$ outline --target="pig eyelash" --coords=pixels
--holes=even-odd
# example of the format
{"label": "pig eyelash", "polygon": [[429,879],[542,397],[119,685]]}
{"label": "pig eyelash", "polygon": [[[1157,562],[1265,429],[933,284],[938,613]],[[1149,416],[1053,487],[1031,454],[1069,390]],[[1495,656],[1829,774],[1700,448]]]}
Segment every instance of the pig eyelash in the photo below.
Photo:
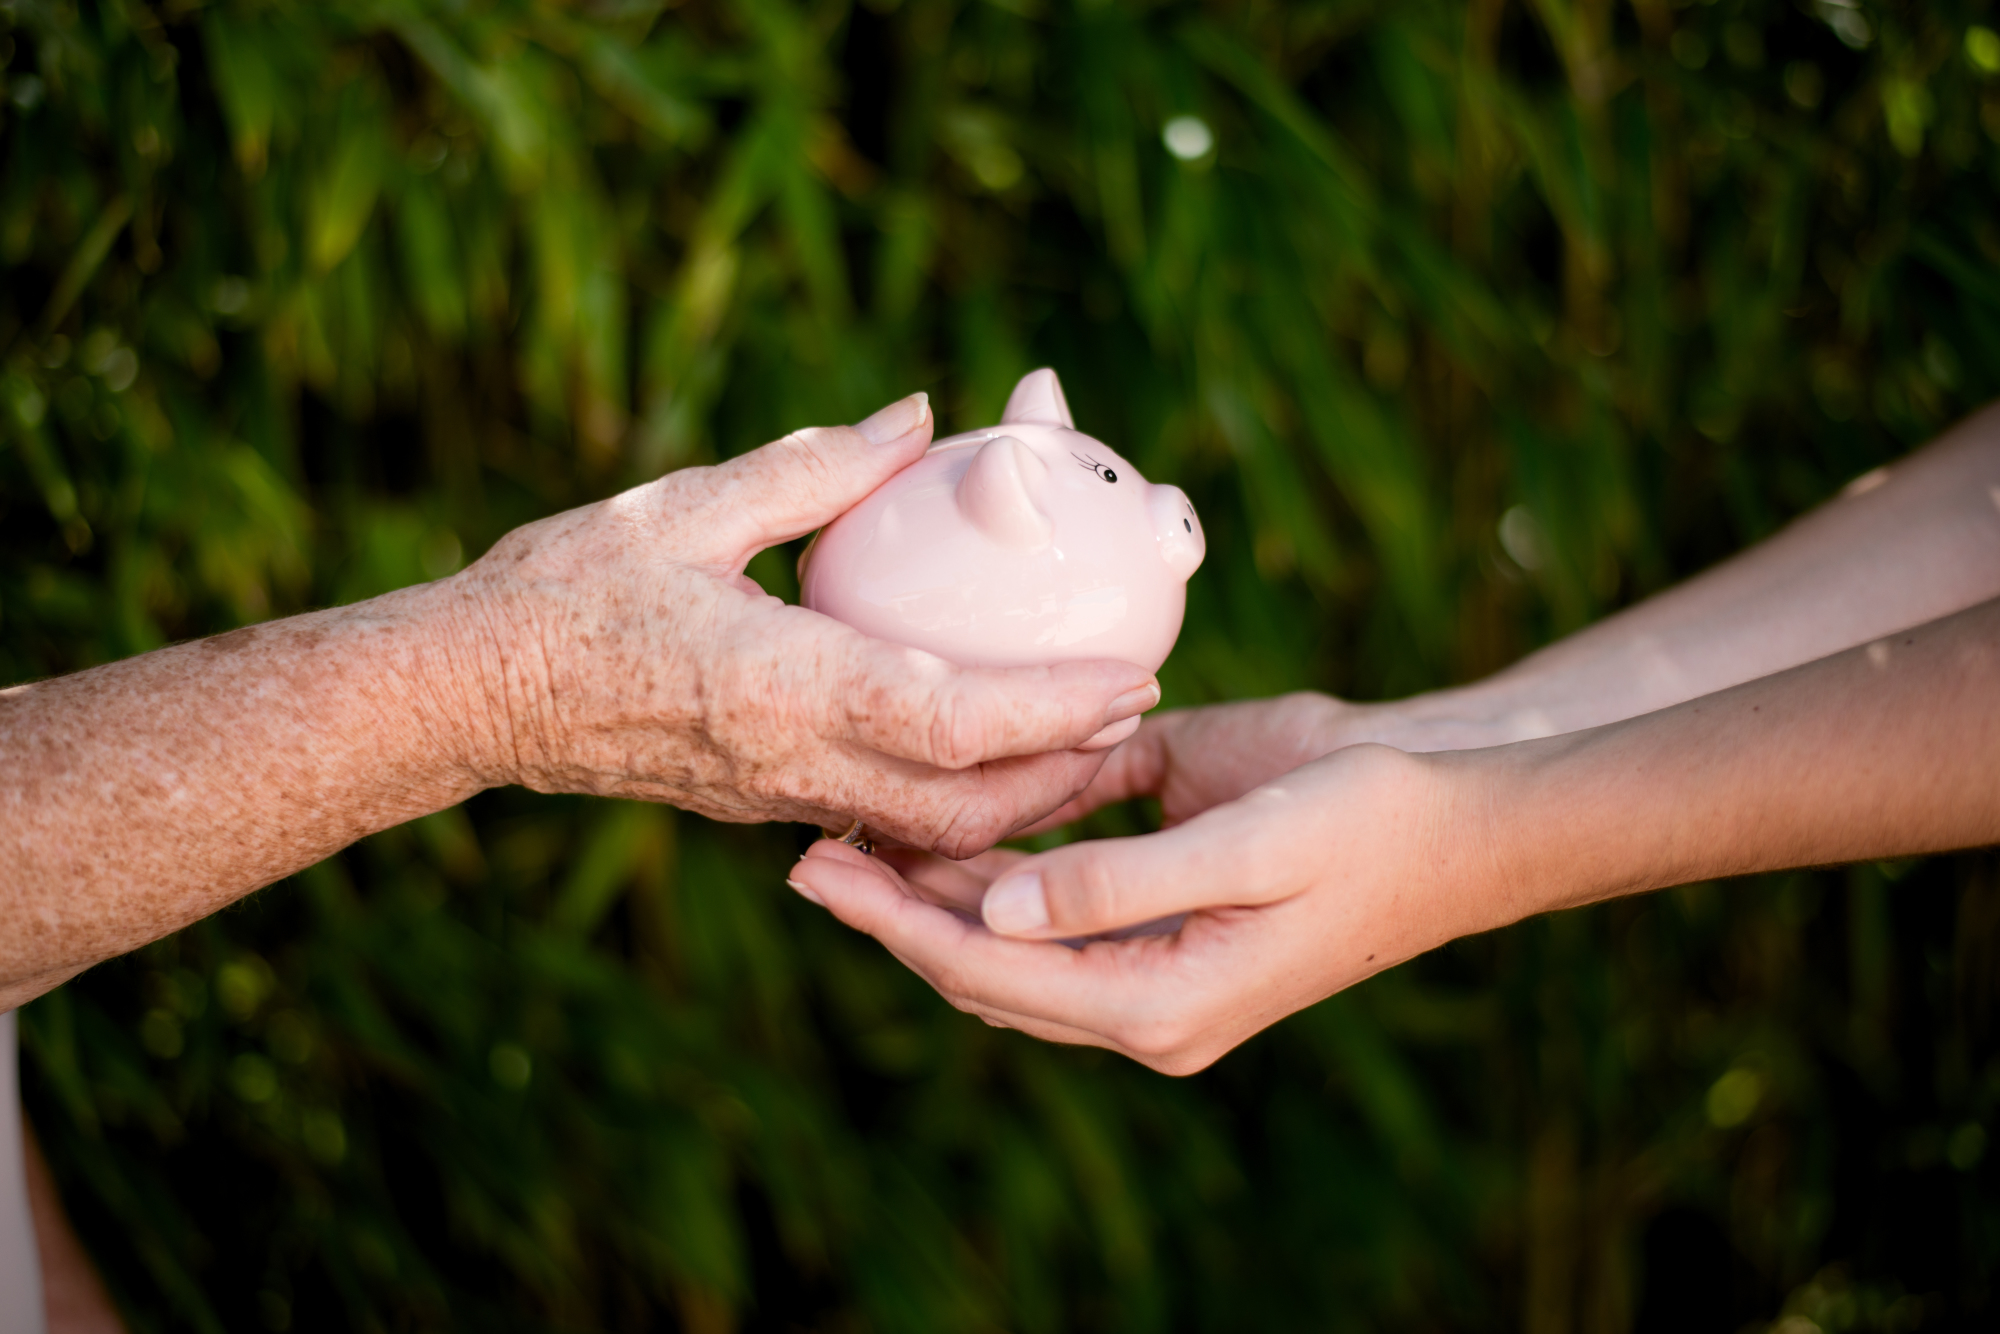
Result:
{"label": "pig eyelash", "polygon": [[1106,482],[1115,484],[1118,479],[1115,471],[1091,458],[1073,453],[1072,457],[1078,461],[1080,465],[1103,478]]}

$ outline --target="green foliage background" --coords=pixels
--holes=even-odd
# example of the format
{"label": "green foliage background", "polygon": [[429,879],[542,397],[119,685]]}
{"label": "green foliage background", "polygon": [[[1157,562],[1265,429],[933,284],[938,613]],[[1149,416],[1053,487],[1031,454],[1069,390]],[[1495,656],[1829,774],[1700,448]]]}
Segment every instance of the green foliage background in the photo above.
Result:
{"label": "green foliage background", "polygon": [[[527,0],[4,0],[0,266],[0,680],[15,682],[448,573],[516,523],[926,387],[949,428],[988,422],[1019,372],[1055,364],[1083,426],[1196,496],[1212,543],[1165,686],[1174,706],[1311,685],[1369,698],[1469,678],[1751,542],[2000,392],[2000,41],[1989,0],[1260,2]],[[1467,940],[1299,1015],[1190,1081],[985,1029],[781,886],[800,830],[722,828],[660,808],[499,792],[383,835],[25,1010],[29,1104],[81,1229],[136,1329],[611,1330],[1725,1329],[1792,1316],[1784,1331],[1982,1327],[2000,1232],[1987,1134],[1999,1106],[2000,884],[1979,856],[1697,886]],[[1198,116],[1214,147],[1181,161],[1161,138],[1171,117]],[[754,571],[788,594],[787,552]]]}

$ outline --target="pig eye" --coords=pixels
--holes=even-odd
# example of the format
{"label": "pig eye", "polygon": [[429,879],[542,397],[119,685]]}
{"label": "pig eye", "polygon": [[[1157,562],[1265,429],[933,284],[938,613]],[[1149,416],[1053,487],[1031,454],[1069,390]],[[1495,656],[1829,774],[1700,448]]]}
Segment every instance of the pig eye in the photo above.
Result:
{"label": "pig eye", "polygon": [[1115,484],[1118,480],[1116,472],[1112,469],[1087,456],[1072,454],[1072,457],[1078,461],[1079,465],[1101,477],[1105,482]]}

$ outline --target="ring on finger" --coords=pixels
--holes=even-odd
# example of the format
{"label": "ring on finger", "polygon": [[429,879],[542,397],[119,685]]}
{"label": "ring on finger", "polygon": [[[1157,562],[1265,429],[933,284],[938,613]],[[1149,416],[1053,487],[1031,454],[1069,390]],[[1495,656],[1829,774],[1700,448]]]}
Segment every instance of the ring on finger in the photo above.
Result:
{"label": "ring on finger", "polygon": [[856,818],[846,832],[837,840],[844,844],[855,847],[865,855],[873,855],[874,850],[872,842],[865,833],[863,820]]}

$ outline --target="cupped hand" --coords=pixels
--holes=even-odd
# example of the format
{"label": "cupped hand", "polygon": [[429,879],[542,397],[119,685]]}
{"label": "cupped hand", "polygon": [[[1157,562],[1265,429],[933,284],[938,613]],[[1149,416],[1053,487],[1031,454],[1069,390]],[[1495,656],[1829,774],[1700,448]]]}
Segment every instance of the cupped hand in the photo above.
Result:
{"label": "cupped hand", "polygon": [[[793,886],[884,945],[960,1009],[1046,1039],[1111,1048],[1169,1074],[1193,1073],[1276,1020],[1448,939],[1508,922],[1530,910],[1496,868],[1488,804],[1455,757],[1414,755],[1364,743],[1335,751],[1149,836],[1078,843],[1034,856],[1000,850],[961,864],[907,854],[873,859],[829,840],[816,844],[792,873]],[[1063,943],[1178,913],[1188,914],[1174,933]]]}
{"label": "cupped hand", "polygon": [[874,833],[950,855],[970,856],[1047,813],[1085,787],[1104,757],[1073,749],[1158,701],[1152,673],[1118,661],[1003,670],[962,669],[929,654],[870,639],[826,617],[766,595],[743,571],[756,552],[811,532],[850,508],[927,449],[933,424],[925,395],[912,395],[856,426],[806,429],[716,467],[684,469],[610,499],[517,529],[451,582],[457,605],[450,655],[472,688],[439,687],[468,722],[462,760],[482,782],[665,801],[724,821],[791,820],[841,828],[858,818]]}

